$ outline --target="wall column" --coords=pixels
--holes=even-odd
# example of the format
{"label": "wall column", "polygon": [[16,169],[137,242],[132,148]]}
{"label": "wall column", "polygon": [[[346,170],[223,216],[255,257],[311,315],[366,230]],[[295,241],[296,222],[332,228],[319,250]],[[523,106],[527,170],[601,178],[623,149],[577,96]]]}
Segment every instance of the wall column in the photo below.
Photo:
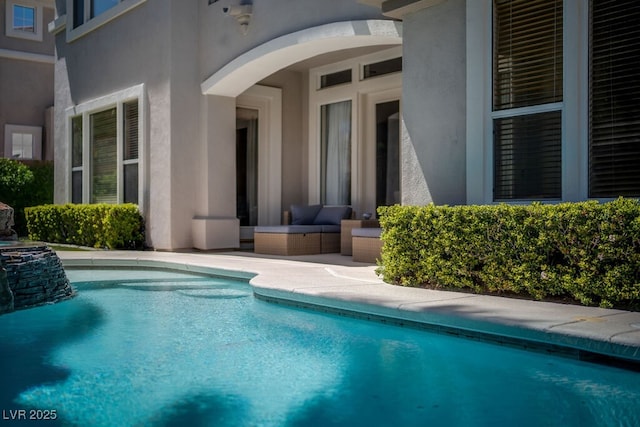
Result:
{"label": "wall column", "polygon": [[205,95],[203,99],[202,118],[203,134],[201,157],[197,166],[200,170],[196,201],[196,214],[192,221],[193,244],[195,248],[203,250],[239,248],[239,221],[236,215],[236,137],[235,133],[236,105],[236,98],[230,97]]}

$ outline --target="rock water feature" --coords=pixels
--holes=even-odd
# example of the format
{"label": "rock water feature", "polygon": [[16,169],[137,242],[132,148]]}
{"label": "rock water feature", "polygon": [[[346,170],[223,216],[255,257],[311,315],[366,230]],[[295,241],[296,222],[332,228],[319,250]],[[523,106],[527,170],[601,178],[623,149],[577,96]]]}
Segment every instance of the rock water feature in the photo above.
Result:
{"label": "rock water feature", "polygon": [[7,205],[0,202],[0,314],[7,313],[19,309],[50,303],[54,303],[72,297],[74,292],[66,276],[60,260],[53,250],[45,245],[35,242],[26,243],[17,241],[16,233],[12,230],[13,222],[13,209]]}

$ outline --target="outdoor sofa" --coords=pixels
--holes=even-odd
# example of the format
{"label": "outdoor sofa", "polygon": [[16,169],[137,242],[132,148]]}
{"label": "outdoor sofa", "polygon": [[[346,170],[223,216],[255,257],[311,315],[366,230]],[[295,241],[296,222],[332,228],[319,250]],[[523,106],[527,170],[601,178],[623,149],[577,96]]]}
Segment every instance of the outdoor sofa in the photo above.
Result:
{"label": "outdoor sofa", "polygon": [[348,206],[296,205],[292,205],[290,215],[285,215],[285,225],[277,226],[259,226],[254,229],[254,253],[289,256],[294,255],[304,255],[340,252],[341,223],[342,219],[349,219],[352,215],[352,208]]}

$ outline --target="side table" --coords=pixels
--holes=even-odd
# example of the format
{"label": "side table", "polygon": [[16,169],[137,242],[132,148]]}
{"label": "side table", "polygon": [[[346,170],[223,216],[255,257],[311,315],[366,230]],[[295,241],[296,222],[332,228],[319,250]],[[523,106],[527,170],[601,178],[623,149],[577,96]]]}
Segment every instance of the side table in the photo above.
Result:
{"label": "side table", "polygon": [[341,254],[343,255],[352,256],[352,237],[351,233],[353,228],[376,228],[380,227],[379,221],[376,219],[371,219],[367,220],[361,219],[343,219],[341,222]]}

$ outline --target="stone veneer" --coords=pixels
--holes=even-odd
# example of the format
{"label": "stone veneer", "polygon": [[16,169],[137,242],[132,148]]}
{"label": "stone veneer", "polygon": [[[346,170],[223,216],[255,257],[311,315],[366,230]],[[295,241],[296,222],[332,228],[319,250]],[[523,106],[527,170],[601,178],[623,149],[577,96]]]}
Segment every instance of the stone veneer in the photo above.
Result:
{"label": "stone veneer", "polygon": [[15,310],[64,300],[74,296],[75,292],[71,286],[57,254],[50,248],[44,245],[27,246],[23,244],[14,246],[0,247],[0,314],[10,312]]}

